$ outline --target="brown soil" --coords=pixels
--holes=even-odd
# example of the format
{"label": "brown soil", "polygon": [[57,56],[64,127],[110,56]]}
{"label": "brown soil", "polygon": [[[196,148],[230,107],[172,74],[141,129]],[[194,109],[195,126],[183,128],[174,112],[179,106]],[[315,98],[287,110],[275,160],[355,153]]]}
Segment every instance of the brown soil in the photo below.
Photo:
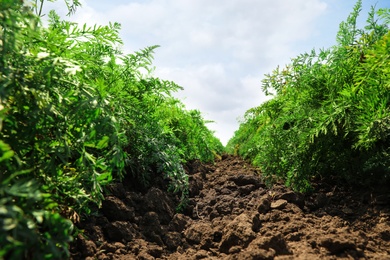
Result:
{"label": "brown soil", "polygon": [[100,211],[79,224],[79,228],[83,230],[71,247],[72,259],[202,259],[390,259],[390,197],[389,188],[372,190],[352,190],[324,184],[318,185],[313,193],[304,195],[293,192],[282,185],[275,185],[271,188],[266,187],[255,169],[238,157],[225,156],[213,165],[203,165],[197,162],[188,164],[188,173],[190,177],[190,198],[188,206],[183,213],[176,213],[175,208],[177,198],[165,192],[164,182],[160,180],[151,188],[146,191],[136,191],[129,181],[112,185]]}

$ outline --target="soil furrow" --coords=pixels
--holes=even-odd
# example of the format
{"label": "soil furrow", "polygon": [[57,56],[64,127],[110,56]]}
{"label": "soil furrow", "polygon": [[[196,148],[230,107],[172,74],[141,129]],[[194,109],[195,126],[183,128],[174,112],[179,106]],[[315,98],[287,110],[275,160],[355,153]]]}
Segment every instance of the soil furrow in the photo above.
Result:
{"label": "soil furrow", "polygon": [[348,189],[324,183],[316,183],[314,192],[304,195],[290,190],[278,183],[269,188],[264,184],[258,170],[238,157],[226,156],[214,164],[205,165],[195,161],[186,165],[190,183],[190,199],[184,212],[176,213],[175,208],[178,198],[166,192],[165,181],[155,180],[157,184],[148,190],[136,191],[128,181],[111,185],[110,192],[98,214],[91,216],[78,224],[83,233],[79,235],[71,247],[72,259],[256,259],[390,259],[390,195],[388,187],[363,190]]}

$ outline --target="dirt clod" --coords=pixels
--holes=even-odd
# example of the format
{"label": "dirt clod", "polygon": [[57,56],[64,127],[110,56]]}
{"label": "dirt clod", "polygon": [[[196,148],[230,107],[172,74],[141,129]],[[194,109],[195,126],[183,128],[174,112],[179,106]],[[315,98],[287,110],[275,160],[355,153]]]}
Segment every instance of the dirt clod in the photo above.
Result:
{"label": "dirt clod", "polygon": [[281,209],[285,208],[286,204],[287,206],[287,201],[283,199],[279,199],[279,200],[272,202],[270,206],[271,209]]}

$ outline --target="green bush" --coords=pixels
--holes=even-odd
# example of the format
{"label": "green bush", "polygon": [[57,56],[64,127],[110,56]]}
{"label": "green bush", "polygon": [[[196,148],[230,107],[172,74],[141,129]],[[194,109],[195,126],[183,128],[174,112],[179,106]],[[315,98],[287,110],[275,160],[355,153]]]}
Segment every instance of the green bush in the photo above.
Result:
{"label": "green bush", "polygon": [[72,241],[72,235],[73,225],[71,221],[63,218],[58,212],[58,204],[51,199],[51,194],[42,192],[41,185],[35,180],[28,176],[31,172],[31,169],[23,170],[19,167],[15,167],[12,161],[17,160],[16,155],[9,145],[0,140],[0,161],[2,168],[2,173],[0,176],[0,259],[63,259],[69,257],[68,243]]}
{"label": "green bush", "polygon": [[0,259],[63,259],[69,257],[68,243],[72,241],[72,234],[73,225],[71,221],[63,218],[60,214],[56,212],[57,204],[50,199],[50,194],[40,192],[40,185],[34,180],[18,177],[17,175],[23,173],[17,172],[6,179],[2,179],[0,183]]}
{"label": "green bush", "polygon": [[276,180],[284,180],[286,184],[296,189],[304,191],[310,189],[310,183],[313,178],[330,178],[354,184],[366,184],[379,182],[390,178],[389,141],[389,69],[389,10],[381,10],[377,12],[385,23],[379,25],[373,8],[368,16],[367,25],[364,29],[356,29],[356,21],[361,8],[361,1],[358,1],[353,11],[346,22],[341,23],[337,38],[338,44],[332,48],[303,54],[292,60],[292,64],[282,70],[276,69],[272,74],[268,74],[263,82],[263,90],[269,94],[273,94],[274,98],[258,107],[248,110],[244,120],[226,147],[230,153],[235,152],[249,159],[263,170],[263,174],[271,183]]}

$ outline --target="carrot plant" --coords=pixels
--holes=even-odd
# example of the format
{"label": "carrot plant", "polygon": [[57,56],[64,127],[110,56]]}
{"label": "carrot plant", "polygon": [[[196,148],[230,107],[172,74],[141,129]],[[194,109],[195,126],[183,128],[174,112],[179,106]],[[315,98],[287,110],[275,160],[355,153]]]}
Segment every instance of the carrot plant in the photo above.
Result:
{"label": "carrot plant", "polygon": [[[199,111],[186,111],[182,103],[172,97],[172,92],[182,89],[174,83],[154,77],[152,73],[153,52],[158,46],[152,46],[131,54],[124,54],[120,49],[122,42],[119,36],[120,24],[114,23],[104,26],[79,25],[62,19],[53,11],[49,13],[49,27],[42,26],[40,21],[42,0],[32,8],[26,7],[18,0],[8,0],[0,10],[0,199],[0,258],[11,259],[62,259],[68,256],[67,244],[72,238],[72,224],[67,218],[75,222],[99,206],[104,198],[104,186],[114,180],[119,181],[127,174],[132,174],[137,184],[147,186],[154,175],[159,174],[168,179],[170,184],[169,189],[180,194],[184,203],[188,192],[188,178],[182,166],[187,160],[196,159],[209,162],[224,149],[206,125]],[[78,1],[65,1],[71,13],[79,5]]]}
{"label": "carrot plant", "polygon": [[248,110],[239,129],[226,146],[230,152],[235,152],[249,159],[263,170],[263,174],[271,183],[276,180],[283,180],[288,185],[303,191],[310,189],[310,183],[313,178],[330,178],[353,184],[363,184],[376,183],[390,178],[389,135],[390,120],[389,71],[389,10],[382,9],[377,12],[373,9],[369,12],[366,28],[358,29],[356,23],[361,7],[361,1],[358,1],[348,19],[340,24],[340,29],[337,35],[337,45],[327,50],[313,51],[298,56],[284,69],[277,69],[266,76],[263,82],[263,91],[275,97],[258,107]]}

